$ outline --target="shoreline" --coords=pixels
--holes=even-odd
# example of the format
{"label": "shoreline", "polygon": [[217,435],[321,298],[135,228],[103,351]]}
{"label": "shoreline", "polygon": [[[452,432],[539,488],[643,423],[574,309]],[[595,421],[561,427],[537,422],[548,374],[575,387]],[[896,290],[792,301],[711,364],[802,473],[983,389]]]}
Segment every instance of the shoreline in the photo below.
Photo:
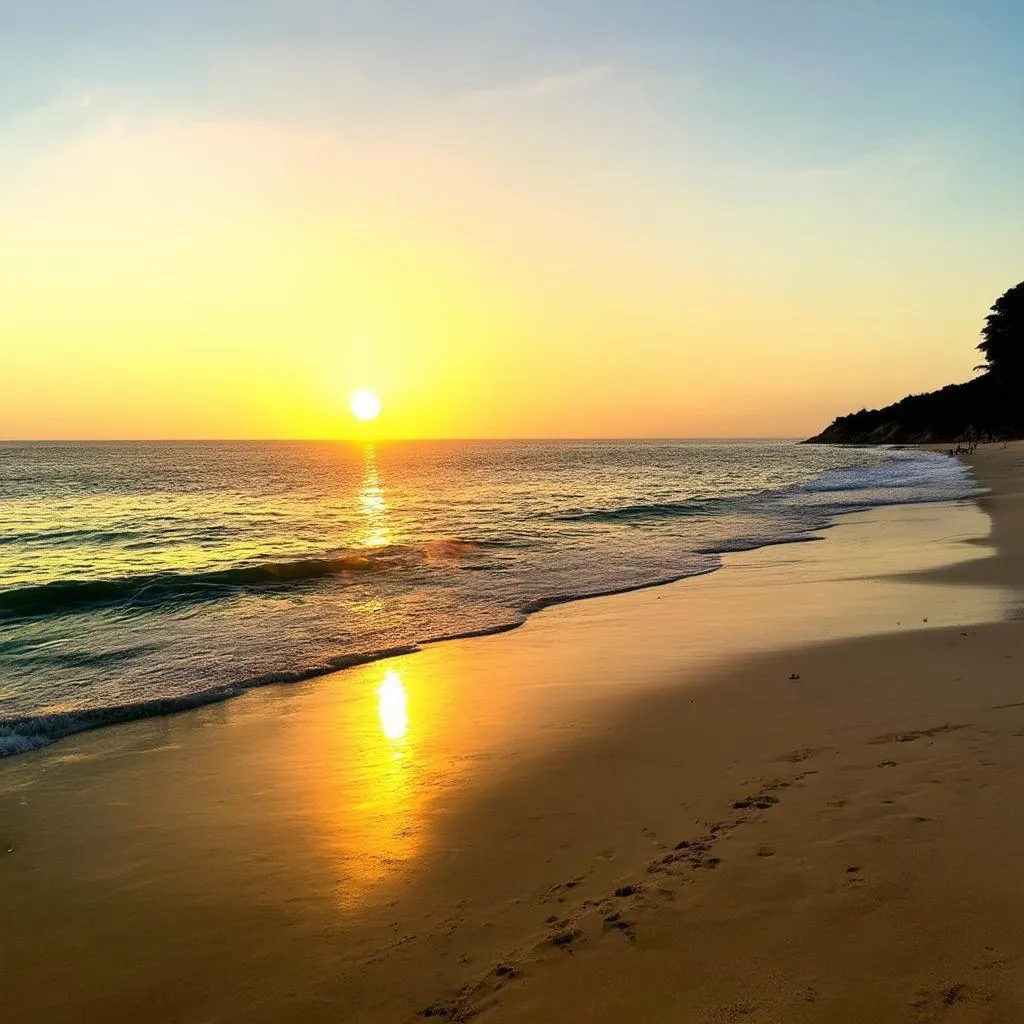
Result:
{"label": "shoreline", "polygon": [[[844,931],[858,933],[863,947],[894,955],[885,931],[859,934],[892,904],[891,865],[920,861],[921,831],[947,793],[914,775],[976,771],[980,748],[1002,769],[985,782],[995,794],[1024,772],[1001,722],[1015,706],[1013,663],[1022,650],[1019,621],[958,628],[1019,605],[1022,579],[999,567],[1018,550],[1013,521],[1021,500],[1020,447],[1011,453],[988,498],[998,556],[979,559],[978,512],[972,507],[902,506],[844,517],[823,544],[772,547],[737,556],[746,572],[698,577],[678,586],[559,606],[507,634],[450,643],[297,688],[264,687],[228,704],[84,734],[5,763],[0,779],[0,877],[17,927],[0,939],[0,961],[11,965],[8,1004],[18,1020],[404,1020],[430,1009],[448,1020],[677,1020],[688,1011],[697,1020],[926,1020],[953,987],[956,1013],[1016,1005],[1013,984],[991,984],[1024,958],[1006,921],[1021,913],[1010,890],[987,912],[998,955],[986,981],[917,977],[950,953],[930,947],[980,935],[977,927],[923,929],[910,995],[881,958],[869,972],[870,955],[845,947]],[[972,885],[1012,874],[1005,814],[984,820],[985,856],[969,873]],[[896,805],[919,795],[929,814],[879,812],[878,772],[900,782]],[[836,956],[867,959],[846,979],[806,936]],[[928,920],[914,893],[900,893],[908,919]],[[943,897],[951,907],[963,904],[946,878]],[[929,841],[956,840],[930,824]],[[978,851],[967,834],[955,852]]]}
{"label": "shoreline", "polygon": [[[826,540],[828,533],[849,517],[892,505],[873,505],[833,512],[826,523],[810,534],[792,536],[735,547],[698,549],[693,553],[718,557],[718,565],[701,570],[642,583],[568,595],[555,595],[535,599],[510,612],[516,616],[514,620],[476,629],[442,635],[372,651],[357,651],[330,656],[322,663],[212,686],[205,690],[123,704],[86,708],[78,711],[48,712],[0,718],[0,762],[38,750],[85,732],[112,727],[156,717],[181,714],[240,697],[255,689],[307,682],[353,668],[419,652],[434,645],[497,635],[522,628],[533,616],[550,608],[679,584],[730,568],[729,560],[751,551]],[[951,499],[930,499],[893,505],[945,504]],[[942,447],[917,446],[921,449],[945,453]],[[955,503],[977,500],[978,495],[955,499]]]}

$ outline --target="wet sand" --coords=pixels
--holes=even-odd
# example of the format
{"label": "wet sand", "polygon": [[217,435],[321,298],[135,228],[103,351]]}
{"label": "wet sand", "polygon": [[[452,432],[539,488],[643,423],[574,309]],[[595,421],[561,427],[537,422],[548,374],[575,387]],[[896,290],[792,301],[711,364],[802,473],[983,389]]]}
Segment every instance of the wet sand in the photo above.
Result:
{"label": "wet sand", "polygon": [[0,765],[0,888],[6,913],[0,948],[5,1013],[17,1021],[398,1021],[422,1019],[502,1021],[1012,1021],[1024,1019],[1024,897],[1016,870],[1024,845],[1024,631],[1014,617],[1024,602],[1024,446],[981,448],[975,468],[993,494],[976,504],[897,507],[847,517],[821,541],[731,556],[723,572],[662,588],[549,609],[512,634],[455,642],[293,687],[270,687],[217,707],[82,735]]}

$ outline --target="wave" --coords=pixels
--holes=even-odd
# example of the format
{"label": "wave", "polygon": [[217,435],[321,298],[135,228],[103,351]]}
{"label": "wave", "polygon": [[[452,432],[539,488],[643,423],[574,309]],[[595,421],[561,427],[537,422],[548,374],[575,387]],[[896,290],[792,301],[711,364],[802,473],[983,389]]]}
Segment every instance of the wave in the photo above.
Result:
{"label": "wave", "polygon": [[[883,505],[948,500],[950,496],[978,494],[978,489],[972,486],[969,468],[945,455],[928,452],[892,452],[890,461],[882,465],[845,467],[826,471],[811,480],[773,490],[752,491],[742,495],[687,499],[679,502],[656,502],[592,509],[578,509],[552,516],[554,520],[564,522],[621,523],[720,516],[735,513],[786,512],[789,504],[803,494],[834,496],[829,503],[833,507],[819,506],[819,510],[826,515]],[[721,551],[742,550],[767,544],[787,542],[772,538],[749,543],[743,539],[736,541],[741,547],[722,547]],[[843,492],[851,492],[851,498],[842,499]],[[820,523],[814,522],[809,528],[818,529]],[[898,497],[887,492],[900,492]]]}
{"label": "wave", "polygon": [[720,497],[693,499],[681,502],[661,502],[585,510],[577,510],[552,516],[554,520],[564,522],[622,522],[706,516],[720,513],[737,508],[737,499]]}
{"label": "wave", "polygon": [[89,529],[73,529],[69,530],[44,530],[5,534],[0,537],[0,545],[44,543],[49,545],[78,543],[85,539],[105,543],[137,535],[134,531],[97,531]]}
{"label": "wave", "polygon": [[963,487],[970,479],[970,471],[965,465],[939,452],[890,452],[891,460],[880,465],[843,467],[825,471],[815,478],[804,483],[802,489],[809,492],[828,492],[905,489],[950,485]]}
{"label": "wave", "polygon": [[306,584],[324,578],[387,569],[415,558],[413,549],[394,545],[388,548],[351,550],[326,556],[238,565],[229,568],[192,573],[166,572],[96,580],[62,580],[0,592],[0,620],[62,614],[100,607],[149,608],[158,605],[173,605],[220,599],[242,593]]}
{"label": "wave", "polygon": [[109,606],[123,611],[217,600],[242,594],[306,585],[328,578],[379,571],[425,562],[450,561],[459,562],[493,543],[440,538],[418,546],[392,545],[386,547],[345,549],[328,554],[287,560],[271,560],[191,573],[170,571],[94,580],[61,579],[46,583],[0,591],[0,620],[67,614]]}

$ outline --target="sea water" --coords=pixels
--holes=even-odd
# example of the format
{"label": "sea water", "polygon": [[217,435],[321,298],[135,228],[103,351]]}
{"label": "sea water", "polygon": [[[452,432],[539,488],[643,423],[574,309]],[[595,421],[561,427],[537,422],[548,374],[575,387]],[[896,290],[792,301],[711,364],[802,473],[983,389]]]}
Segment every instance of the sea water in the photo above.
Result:
{"label": "sea water", "polygon": [[814,539],[842,513],[885,504],[962,499],[978,490],[964,465],[942,454],[907,450],[838,448],[782,442],[630,441],[274,442],[0,443],[0,756],[29,750],[75,731],[223,699],[268,682],[298,680],[439,640],[513,628],[545,605],[673,581],[720,569],[724,552]]}

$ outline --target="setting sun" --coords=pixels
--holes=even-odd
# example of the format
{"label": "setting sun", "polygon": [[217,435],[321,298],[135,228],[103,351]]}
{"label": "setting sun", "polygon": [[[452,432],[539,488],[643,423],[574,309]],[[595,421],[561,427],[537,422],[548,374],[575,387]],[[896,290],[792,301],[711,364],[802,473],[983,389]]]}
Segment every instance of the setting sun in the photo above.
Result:
{"label": "setting sun", "polygon": [[350,407],[354,416],[361,421],[371,421],[377,418],[381,411],[381,402],[376,393],[368,389],[361,389],[352,394],[350,401]]}

